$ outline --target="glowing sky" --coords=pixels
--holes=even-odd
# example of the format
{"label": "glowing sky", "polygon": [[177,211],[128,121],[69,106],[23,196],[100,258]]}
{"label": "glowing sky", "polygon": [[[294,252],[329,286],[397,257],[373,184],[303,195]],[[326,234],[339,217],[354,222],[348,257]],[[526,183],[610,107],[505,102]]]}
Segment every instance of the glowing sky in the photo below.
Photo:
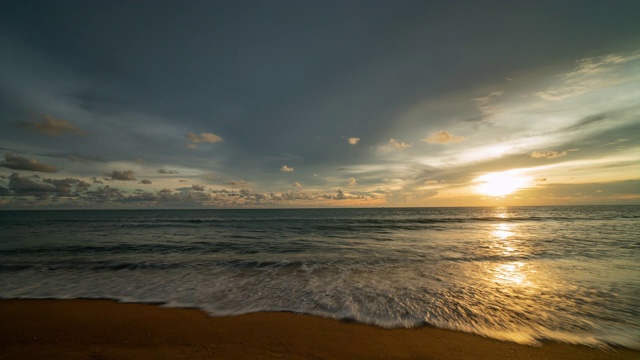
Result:
{"label": "glowing sky", "polygon": [[417,206],[640,204],[640,1],[288,1],[7,1],[0,4],[0,208],[45,208]]}

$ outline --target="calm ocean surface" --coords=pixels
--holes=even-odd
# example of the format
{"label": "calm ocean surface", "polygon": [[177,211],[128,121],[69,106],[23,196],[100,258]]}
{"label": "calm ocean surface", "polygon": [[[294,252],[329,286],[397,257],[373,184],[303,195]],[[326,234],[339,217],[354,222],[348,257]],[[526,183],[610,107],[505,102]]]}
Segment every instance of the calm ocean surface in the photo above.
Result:
{"label": "calm ocean surface", "polygon": [[196,306],[216,316],[260,311],[290,311],[358,321],[386,327],[399,327],[423,324],[480,334],[485,336],[531,344],[547,339],[598,346],[617,345],[640,349],[640,206],[588,206],[580,207],[361,209],[72,211],[0,211],[0,298],[107,298],[139,302],[161,302],[169,306]]}

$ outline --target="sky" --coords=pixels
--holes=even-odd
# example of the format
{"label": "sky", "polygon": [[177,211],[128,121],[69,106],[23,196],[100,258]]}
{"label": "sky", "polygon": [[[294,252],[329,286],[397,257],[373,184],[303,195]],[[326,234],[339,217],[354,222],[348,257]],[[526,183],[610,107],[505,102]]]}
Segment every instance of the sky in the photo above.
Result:
{"label": "sky", "polygon": [[290,1],[4,1],[0,6],[0,209],[329,207],[582,205],[587,204],[640,204],[640,1]]}

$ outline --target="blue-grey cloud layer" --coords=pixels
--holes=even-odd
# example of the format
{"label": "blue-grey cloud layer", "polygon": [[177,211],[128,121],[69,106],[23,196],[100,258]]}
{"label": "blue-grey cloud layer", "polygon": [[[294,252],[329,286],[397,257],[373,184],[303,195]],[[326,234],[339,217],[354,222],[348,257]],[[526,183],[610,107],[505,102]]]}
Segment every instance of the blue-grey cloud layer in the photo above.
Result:
{"label": "blue-grey cloud layer", "polygon": [[[63,156],[40,157],[40,163],[51,163],[63,176],[92,177],[132,170],[127,163],[141,164],[134,172],[142,178],[158,175],[157,169],[176,169],[161,175],[208,176],[207,182],[220,184],[243,181],[265,191],[284,191],[293,184],[325,188],[327,195],[348,184],[373,187],[401,180],[422,183],[432,174],[466,173],[456,178],[460,182],[476,173],[470,166],[443,170],[437,163],[418,168],[405,157],[446,156],[446,144],[420,141],[445,130],[465,145],[477,141],[473,133],[494,134],[497,142],[526,133],[500,129],[491,122],[498,102],[509,100],[509,94],[535,95],[526,89],[543,76],[548,80],[573,69],[577,60],[613,54],[632,54],[640,41],[638,1],[590,2],[502,2],[373,1],[273,2],[251,1],[186,2],[126,1],[93,2],[79,1],[23,1],[0,4],[0,142],[13,159],[69,153],[77,159],[100,159],[73,163]],[[603,109],[607,114],[576,114],[575,121],[556,131],[572,134],[615,118],[621,109]],[[572,137],[556,149],[536,149],[542,151],[585,148],[594,134]],[[604,131],[612,142],[630,137],[623,134],[636,129],[627,122]],[[189,133],[217,136],[221,141],[190,142]],[[565,91],[540,82],[538,92]],[[361,141],[351,145],[347,139],[356,137]],[[285,165],[296,171],[279,171]],[[202,174],[190,174],[198,168]]]}

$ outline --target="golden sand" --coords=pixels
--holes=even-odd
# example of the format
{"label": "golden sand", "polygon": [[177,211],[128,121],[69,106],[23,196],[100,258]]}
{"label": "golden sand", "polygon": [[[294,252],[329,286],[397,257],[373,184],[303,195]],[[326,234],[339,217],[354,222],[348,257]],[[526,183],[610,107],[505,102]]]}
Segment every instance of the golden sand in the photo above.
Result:
{"label": "golden sand", "polygon": [[312,316],[300,316],[290,313],[261,313],[224,317],[211,317],[201,311],[193,309],[167,308],[142,304],[124,304],[106,300],[0,300],[0,358],[5,359],[294,359],[568,359],[640,359],[640,351],[624,349],[601,350],[587,347],[555,343],[534,347],[489,339],[474,335],[429,327],[406,329],[386,329]]}

